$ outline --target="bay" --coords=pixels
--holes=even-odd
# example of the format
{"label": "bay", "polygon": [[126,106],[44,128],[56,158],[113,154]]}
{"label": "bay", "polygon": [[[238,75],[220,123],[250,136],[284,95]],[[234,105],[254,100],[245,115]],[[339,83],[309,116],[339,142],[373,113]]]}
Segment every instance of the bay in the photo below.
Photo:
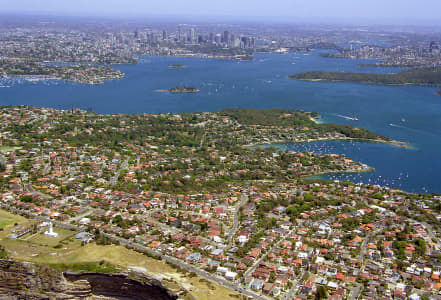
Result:
{"label": "bay", "polygon": [[[8,88],[0,88],[0,105],[29,105],[67,109],[75,107],[103,113],[143,113],[213,111],[231,107],[299,109],[318,112],[322,117],[322,121],[358,126],[392,138],[410,143],[413,149],[405,149],[383,144],[331,141],[315,144],[287,144],[286,148],[298,151],[311,148],[316,151],[332,151],[343,154],[374,167],[376,171],[359,175],[341,174],[335,178],[383,184],[413,192],[441,192],[441,97],[436,95],[437,88],[424,86],[391,86],[336,82],[317,82],[295,81],[288,78],[290,74],[312,70],[393,73],[403,69],[393,68],[358,68],[358,64],[374,63],[374,60],[358,60],[323,58],[319,56],[320,50],[312,53],[266,54],[258,54],[253,62],[170,57],[142,57],[138,65],[120,65],[114,66],[127,74],[122,80],[106,81],[103,85],[92,86],[60,81],[50,81],[30,82],[25,80],[5,79],[0,80],[0,85],[12,86]],[[159,93],[154,90],[171,88],[177,86],[194,86],[202,91],[194,94],[181,94]],[[172,64],[184,64],[185,68],[168,68]],[[348,118],[358,118],[357,122]]]}

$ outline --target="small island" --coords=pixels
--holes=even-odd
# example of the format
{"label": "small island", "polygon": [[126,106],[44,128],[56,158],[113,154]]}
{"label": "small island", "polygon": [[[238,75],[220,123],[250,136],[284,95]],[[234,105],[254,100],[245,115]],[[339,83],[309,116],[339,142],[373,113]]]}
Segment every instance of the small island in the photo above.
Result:
{"label": "small island", "polygon": [[178,93],[195,93],[200,92],[200,90],[196,88],[192,87],[174,87],[176,88],[166,89],[159,89],[155,91],[157,92],[161,92]]}
{"label": "small island", "polygon": [[399,85],[434,85],[436,86],[441,85],[441,67],[437,67],[433,68],[421,68],[408,70],[395,74],[384,74],[362,73],[340,72],[332,72],[316,71],[300,73],[289,76],[290,79],[313,81],[341,81],[374,84]]}
{"label": "small island", "polygon": [[200,91],[200,90],[193,87],[177,87],[169,89],[169,92],[174,93],[195,93]]}
{"label": "small island", "polygon": [[186,66],[183,64],[172,64],[167,67],[171,68],[183,68]]}

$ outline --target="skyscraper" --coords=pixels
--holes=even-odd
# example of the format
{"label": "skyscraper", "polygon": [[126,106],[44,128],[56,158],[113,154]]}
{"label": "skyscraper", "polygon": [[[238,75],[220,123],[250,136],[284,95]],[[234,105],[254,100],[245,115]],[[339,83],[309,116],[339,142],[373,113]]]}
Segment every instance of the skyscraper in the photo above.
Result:
{"label": "skyscraper", "polygon": [[191,28],[190,33],[190,41],[193,45],[196,41],[196,36],[195,29],[193,28]]}
{"label": "skyscraper", "polygon": [[229,31],[224,31],[223,37],[223,41],[225,44],[229,44],[230,42],[230,35]]}

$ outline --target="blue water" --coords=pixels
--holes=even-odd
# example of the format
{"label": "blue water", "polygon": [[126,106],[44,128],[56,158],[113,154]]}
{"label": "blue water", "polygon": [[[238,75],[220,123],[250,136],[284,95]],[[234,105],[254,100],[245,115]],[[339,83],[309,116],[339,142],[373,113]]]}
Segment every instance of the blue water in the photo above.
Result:
{"label": "blue water", "polygon": [[[259,54],[253,62],[167,57],[143,57],[138,65],[120,65],[115,67],[126,73],[125,78],[93,86],[57,81],[31,83],[24,80],[17,82],[13,80],[0,81],[0,85],[11,85],[11,88],[0,88],[0,104],[18,105],[23,104],[68,109],[74,107],[93,110],[102,113],[178,112],[211,111],[233,107],[266,108],[288,108],[319,112],[323,117],[323,121],[359,126],[398,140],[409,142],[415,149],[404,149],[387,145],[367,143],[351,144],[343,142],[326,142],[326,147],[377,168],[374,172],[353,179],[374,183],[387,184],[414,192],[441,192],[441,97],[436,95],[437,88],[417,86],[389,86],[336,82],[309,82],[289,80],[287,76],[294,73],[313,70],[392,73],[400,71],[396,68],[357,68],[358,64],[375,62],[371,60],[357,60],[322,58],[315,52],[309,55],[294,53],[285,55],[271,54]],[[195,94],[179,94],[159,93],[154,90],[184,85],[198,87],[202,92]],[[168,68],[168,64],[182,63],[186,68]],[[344,116],[357,117],[359,121],[348,120]]]}

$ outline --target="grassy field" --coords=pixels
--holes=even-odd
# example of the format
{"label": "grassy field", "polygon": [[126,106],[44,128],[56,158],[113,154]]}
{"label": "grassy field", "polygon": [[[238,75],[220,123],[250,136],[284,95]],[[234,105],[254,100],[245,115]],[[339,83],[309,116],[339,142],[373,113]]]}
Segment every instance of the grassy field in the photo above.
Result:
{"label": "grassy field", "polygon": [[122,270],[132,270],[144,272],[148,275],[159,279],[168,288],[176,291],[183,287],[191,294],[182,299],[189,299],[207,300],[218,299],[241,299],[240,295],[230,290],[207,281],[197,276],[193,277],[188,274],[178,270],[162,261],[154,259],[137,252],[121,246],[111,245],[103,246],[93,243],[83,246],[74,237],[75,232],[54,227],[54,231],[60,234],[57,238],[50,238],[41,234],[29,235],[26,240],[6,238],[10,235],[14,223],[18,223],[25,227],[30,225],[33,221],[0,210],[0,220],[8,220],[8,224],[3,231],[0,231],[0,244],[6,248],[9,255],[14,259],[50,265],[58,269],[63,269],[67,268],[73,271],[86,271],[94,269],[112,271],[112,265]]}
{"label": "grassy field", "polygon": [[54,238],[53,237],[49,237],[43,234],[44,230],[43,229],[42,233],[36,234],[32,236],[27,239],[26,240],[32,243],[39,244],[43,246],[55,247],[56,246],[61,242],[75,235],[77,233],[73,231],[60,228],[54,228],[54,232],[58,233],[58,237]]}
{"label": "grassy field", "polygon": [[20,224],[27,221],[27,219],[18,215],[15,215],[8,212],[0,209],[0,230],[5,229],[10,226],[16,223]]}
{"label": "grassy field", "polygon": [[222,287],[205,281],[198,277],[189,277],[188,274],[181,273],[171,266],[162,261],[151,258],[137,252],[124,248],[126,247],[112,245],[106,246],[101,246],[94,244],[90,244],[85,246],[80,247],[66,255],[62,256],[45,256],[35,257],[34,261],[44,263],[51,263],[56,260],[57,263],[63,263],[99,261],[104,260],[112,263],[124,269],[131,269],[139,271],[144,271],[148,274],[160,279],[169,288],[176,288],[177,283],[187,289],[197,300],[228,299],[238,299],[238,295],[228,289]]}
{"label": "grassy field", "polygon": [[5,146],[0,146],[0,151],[14,151],[20,149],[21,149],[21,147],[17,147]]}

